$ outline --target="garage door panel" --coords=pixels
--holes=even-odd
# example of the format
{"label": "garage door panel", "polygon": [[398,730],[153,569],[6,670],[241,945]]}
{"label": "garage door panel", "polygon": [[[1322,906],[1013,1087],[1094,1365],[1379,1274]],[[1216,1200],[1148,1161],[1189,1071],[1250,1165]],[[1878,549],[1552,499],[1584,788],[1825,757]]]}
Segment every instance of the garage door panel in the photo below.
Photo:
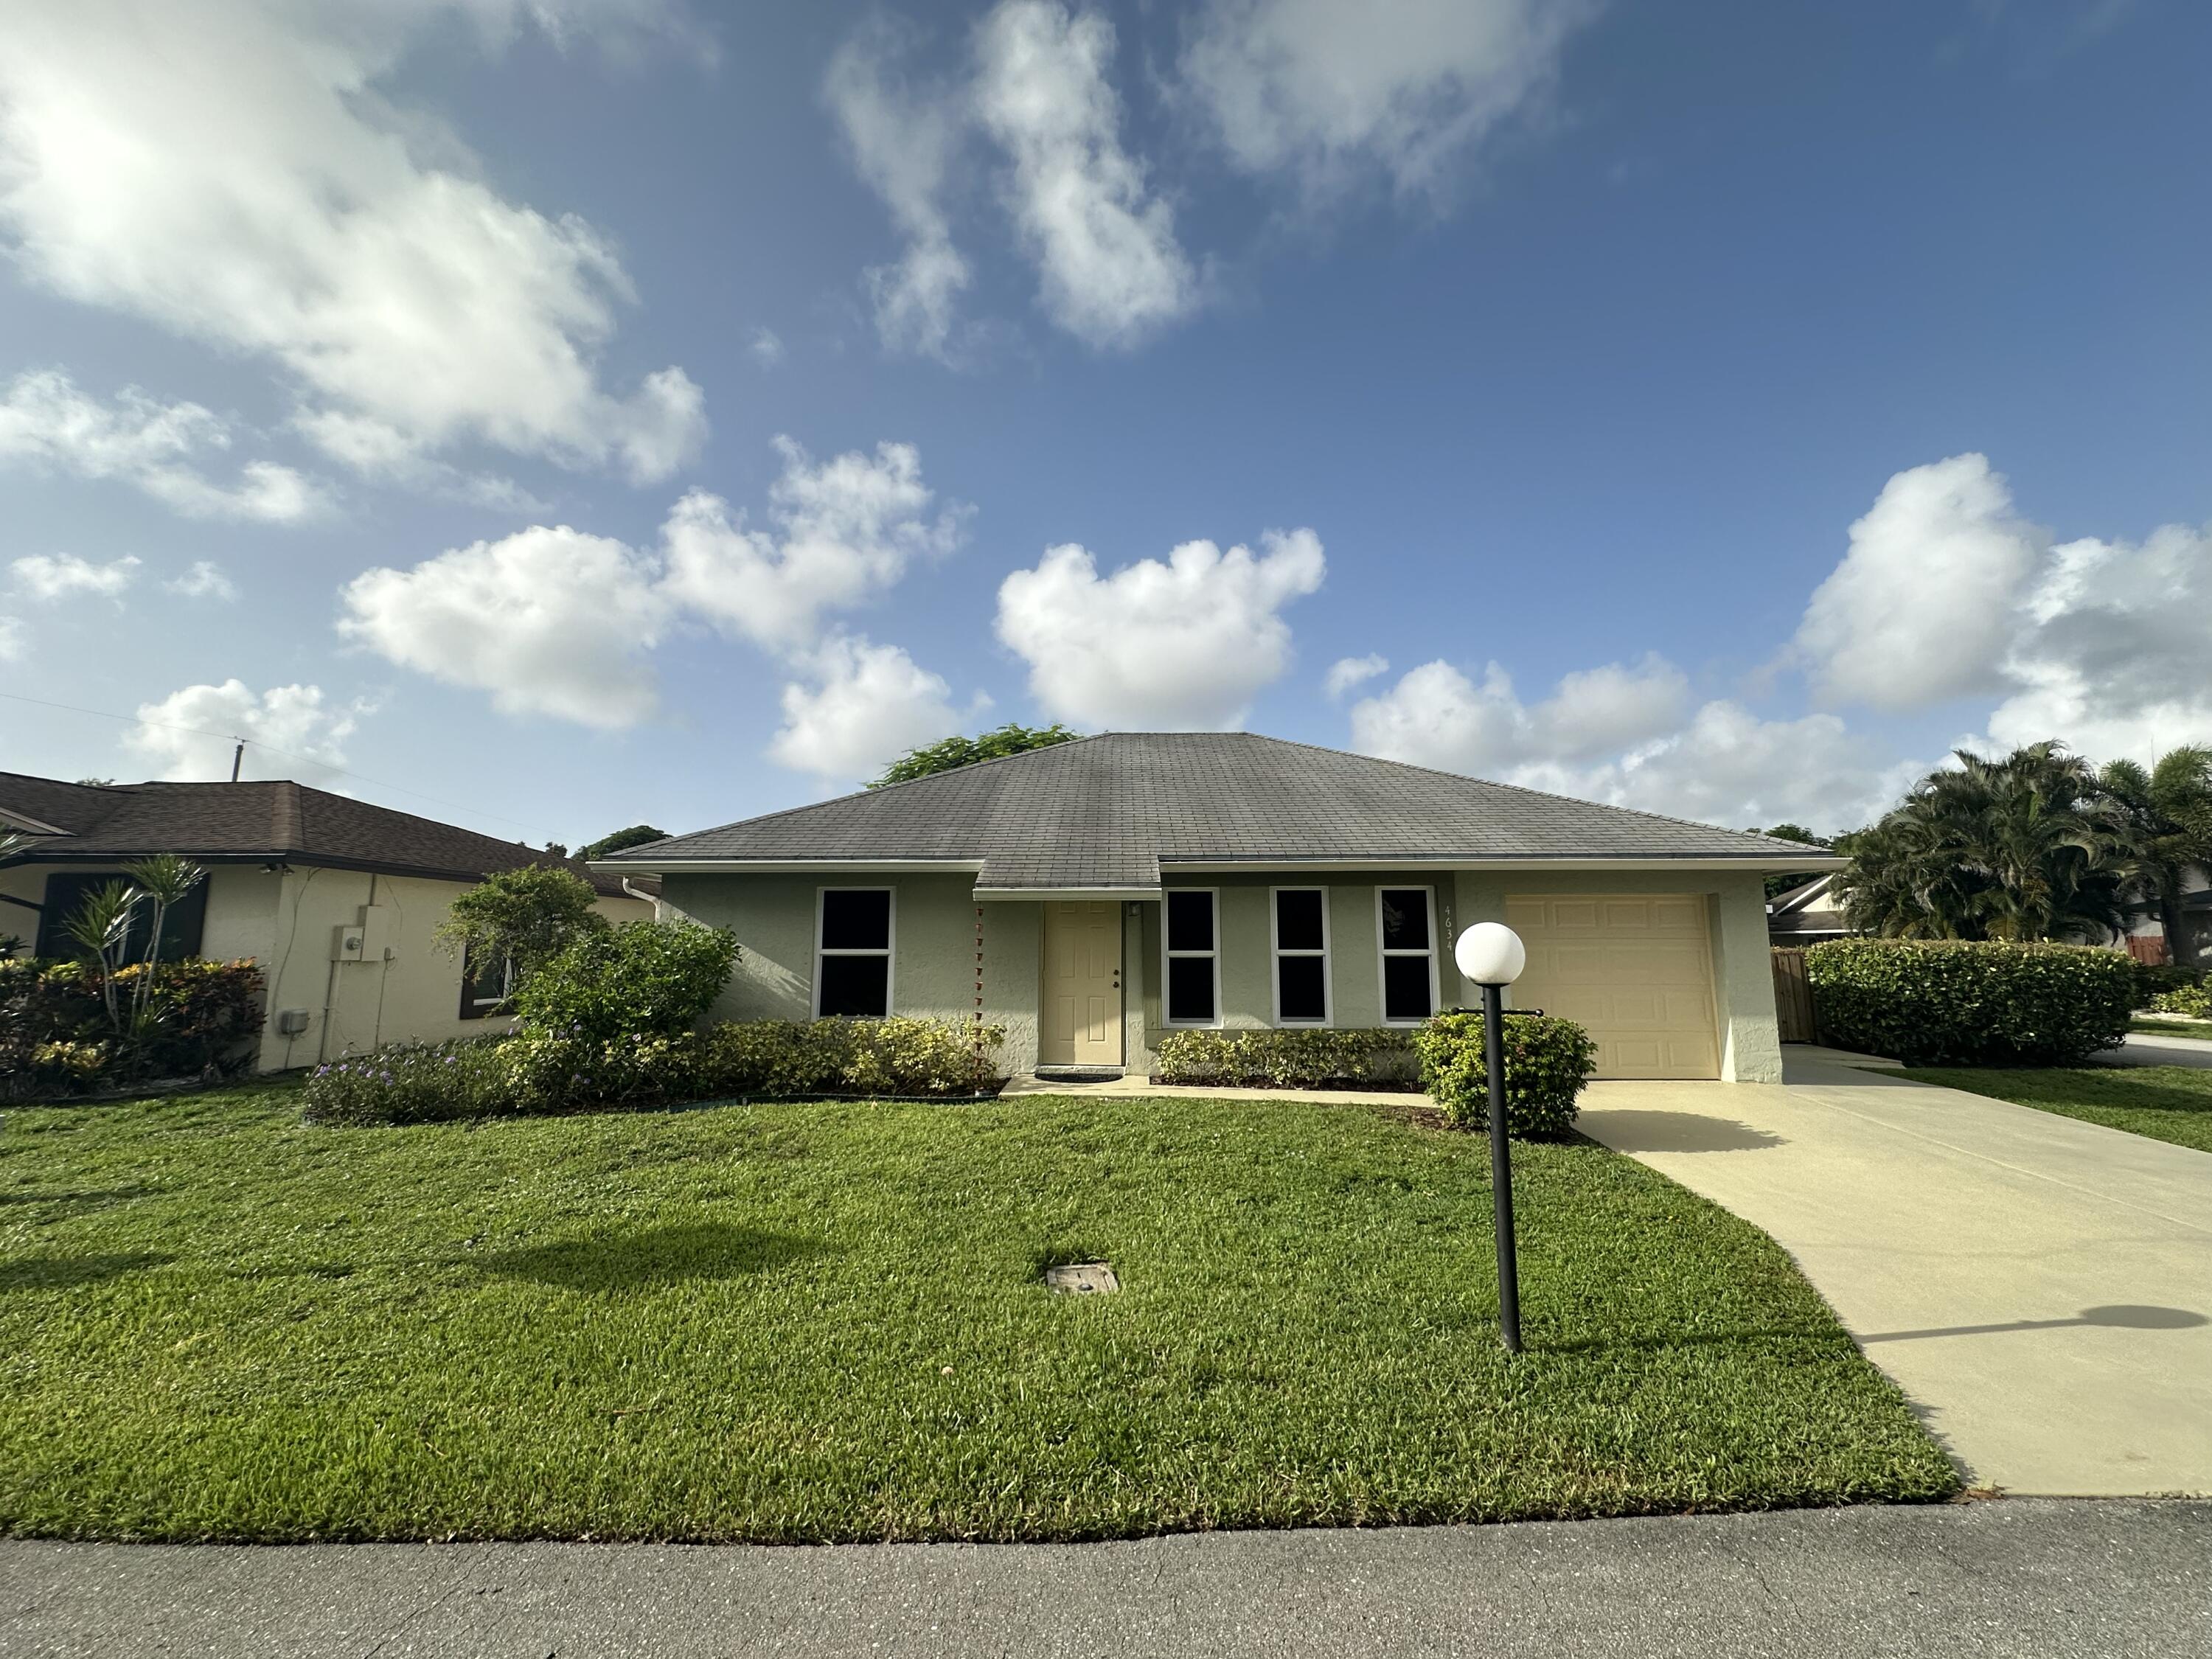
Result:
{"label": "garage door panel", "polygon": [[1528,969],[1514,990],[1514,1001],[1573,1020],[1589,1030],[1597,1048],[1597,1075],[1601,1078],[1711,1078],[1718,1075],[1719,1047],[1705,901],[1694,896],[1524,896],[1507,898],[1505,918],[1528,945]]}

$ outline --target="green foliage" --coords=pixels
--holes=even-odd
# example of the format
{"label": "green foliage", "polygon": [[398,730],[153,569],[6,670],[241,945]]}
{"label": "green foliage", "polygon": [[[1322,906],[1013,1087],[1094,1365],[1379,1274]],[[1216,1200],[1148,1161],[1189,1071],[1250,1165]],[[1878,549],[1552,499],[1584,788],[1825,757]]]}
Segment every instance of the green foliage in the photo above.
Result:
{"label": "green foliage", "polygon": [[2181,986],[2154,996],[2149,1005],[2151,1011],[2201,1019],[2212,1019],[2212,986],[2200,984]]}
{"label": "green foliage", "polygon": [[1921,1065],[2061,1065],[2119,1044],[2136,1003],[2136,965],[2118,951],[2064,945],[1856,939],[1826,942],[1808,948],[1805,962],[1818,1021],[1825,1038],[1842,1047]]}
{"label": "green foliage", "polygon": [[909,750],[867,786],[872,789],[1068,741],[1079,736],[1060,723],[1034,728],[1011,723],[974,738],[957,736]]}
{"label": "green foliage", "polygon": [[2026,746],[1998,762],[1957,750],[1958,767],[1932,772],[1912,788],[1904,803],[1872,827],[1841,840],[1838,847],[1854,860],[1836,882],[1851,925],[1868,933],[1903,939],[2037,941],[2068,933],[2116,933],[2125,921],[2123,892],[2130,869],[2127,830],[2087,763],[2051,741]]}
{"label": "green foliage", "polygon": [[565,868],[549,865],[530,865],[494,873],[453,900],[434,937],[451,955],[471,957],[479,963],[513,963],[518,984],[525,984],[545,963],[577,939],[605,935],[610,924],[594,908],[596,895],[589,884]]}
{"label": "green foliage", "polygon": [[[1753,831],[1772,838],[1792,842],[1822,849],[1830,849],[1834,844],[1830,839],[1819,836],[1805,827],[1790,821],[1764,830]],[[1765,896],[1771,900],[1814,878],[1815,872],[1774,872],[1765,877]]]}
{"label": "green foliage", "polygon": [[684,1097],[693,1091],[696,1042],[692,1031],[726,983],[738,949],[732,933],[690,923],[641,921],[578,937],[525,982],[514,1000],[522,1018],[521,1030],[508,1048],[511,1085],[521,1098],[517,1109],[544,1109]]}
{"label": "green foliage", "polygon": [[[1585,1030],[1573,1022],[1553,1016],[1508,1014],[1502,1025],[1501,1040],[1505,1077],[1506,1127],[1510,1136],[1525,1139],[1555,1139],[1567,1133],[1578,1111],[1577,1097],[1595,1067],[1595,1047]],[[1433,1017],[1414,1034],[1423,1085],[1452,1127],[1470,1130],[1488,1128],[1484,1017],[1476,1013],[1443,1013]]]}
{"label": "green foliage", "polygon": [[714,1028],[704,1039],[703,1086],[716,1097],[796,1098],[829,1095],[955,1097],[969,1095],[1000,1077],[996,1056],[1006,1036],[1003,1024],[975,1025],[945,1020],[894,1017],[884,1018],[731,1023]]}
{"label": "green foliage", "polygon": [[[0,1098],[48,1097],[123,1087],[143,1079],[222,1076],[246,1064],[263,1019],[264,977],[252,962],[222,963],[199,959],[160,965],[137,964],[108,974],[92,963],[0,959]],[[143,989],[143,1012],[127,1035],[118,1036],[109,1006],[131,1006]]]}
{"label": "green foliage", "polygon": [[1207,1086],[1327,1088],[1411,1081],[1417,1070],[1411,1031],[1391,1030],[1183,1030],[1171,1033],[1160,1042],[1153,1078],[1161,1083]]}
{"label": "green foliage", "polygon": [[2124,759],[2107,764],[2098,775],[2101,789],[2124,820],[2130,853],[2131,893],[2159,915],[2174,963],[2191,968],[2200,966],[2193,932],[2180,906],[2187,873],[2192,867],[2212,867],[2212,746],[2186,745],[2167,751],[2148,769]]}
{"label": "green foliage", "polygon": [[333,1127],[430,1122],[498,1115],[512,1109],[509,1064],[501,1041],[476,1038],[434,1043],[400,1042],[366,1054],[348,1056],[314,1068],[302,1091],[304,1121]]}
{"label": "green foliage", "polygon": [[629,848],[666,838],[668,833],[648,824],[641,823],[617,830],[586,844],[579,850],[577,856],[586,861],[605,858]]}
{"label": "green foliage", "polygon": [[2167,993],[2197,987],[2208,981],[2205,969],[2166,963],[2152,964],[2137,962],[2136,965],[2136,1005],[2138,1009],[2150,1007],[2157,998]]}

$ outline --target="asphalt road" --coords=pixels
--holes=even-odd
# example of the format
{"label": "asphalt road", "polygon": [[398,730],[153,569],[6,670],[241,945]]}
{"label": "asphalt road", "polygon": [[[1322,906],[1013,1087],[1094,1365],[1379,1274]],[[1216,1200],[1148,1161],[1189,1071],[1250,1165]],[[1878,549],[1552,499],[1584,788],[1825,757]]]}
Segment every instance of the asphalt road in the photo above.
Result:
{"label": "asphalt road", "polygon": [[2011,1499],[1942,1506],[1420,1529],[1213,1534],[1085,1546],[898,1546],[787,1548],[547,1545],[144,1547],[0,1541],[0,1652],[12,1659],[181,1655],[241,1659],[685,1659],[744,1655],[1050,1659],[1514,1656],[1516,1659],[2013,1659],[2212,1656],[2212,1502]]}
{"label": "asphalt road", "polygon": [[2212,1068],[2212,1040],[2131,1033],[2124,1039],[2122,1048],[2093,1056],[2098,1062],[2112,1065],[2144,1066],[2177,1066],[2197,1068]]}

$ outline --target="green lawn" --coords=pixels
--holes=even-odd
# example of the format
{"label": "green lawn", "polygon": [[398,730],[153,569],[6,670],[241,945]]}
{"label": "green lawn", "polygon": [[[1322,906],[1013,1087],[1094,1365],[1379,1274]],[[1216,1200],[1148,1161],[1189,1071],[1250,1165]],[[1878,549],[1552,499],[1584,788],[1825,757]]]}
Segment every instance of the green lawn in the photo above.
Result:
{"label": "green lawn", "polygon": [[[1528,1354],[1510,1362],[1497,1345],[1485,1142],[1370,1107],[1193,1099],[765,1106],[366,1131],[302,1128],[294,1092],[278,1088],[136,1105],[9,1112],[0,1144],[0,1531],[76,1537],[263,1540],[499,1537],[801,1540],[1080,1538],[1197,1528],[1490,1519],[1942,1498],[1957,1485],[1945,1460],[1774,1243],[1634,1163],[1589,1143],[1518,1148]],[[1117,1297],[1058,1297],[1036,1282],[1050,1262],[1109,1257],[1127,1288]]]}
{"label": "green lawn", "polygon": [[2002,1099],[2206,1152],[2212,1152],[2212,1071],[2178,1066],[2127,1067],[2087,1066],[2043,1068],[1918,1068],[1902,1071],[1905,1077]]}
{"label": "green lawn", "polygon": [[2193,1020],[2149,1014],[2137,1013],[2130,1023],[2130,1032],[2148,1035],[2181,1036],[2212,1042],[2212,1022]]}

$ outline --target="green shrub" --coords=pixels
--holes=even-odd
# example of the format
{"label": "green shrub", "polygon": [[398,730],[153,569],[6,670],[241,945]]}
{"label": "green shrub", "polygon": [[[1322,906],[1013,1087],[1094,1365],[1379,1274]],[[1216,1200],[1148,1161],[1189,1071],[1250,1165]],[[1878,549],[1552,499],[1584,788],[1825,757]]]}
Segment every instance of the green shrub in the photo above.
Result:
{"label": "green shrub", "polygon": [[1810,946],[1805,961],[1817,1019],[1824,1038],[1840,1046],[1917,1065],[2051,1065],[2071,1063],[2121,1042],[2136,1002],[2136,965],[2124,953],[2086,945],[1849,938]]}
{"label": "green shrub", "polygon": [[[1521,1139],[1556,1139],[1568,1132],[1578,1111],[1577,1097],[1595,1068],[1595,1046],[1582,1026],[1555,1016],[1510,1014],[1501,1029],[1508,1133]],[[1484,1016],[1474,1013],[1443,1013],[1431,1018],[1413,1036],[1424,1085],[1453,1127],[1487,1129],[1487,1074],[1484,1050]]]}
{"label": "green shrub", "polygon": [[[264,979],[254,963],[191,959],[160,964],[140,1018],[121,1032],[109,1012],[100,968],[82,962],[0,959],[0,1098],[61,1097],[120,1088],[147,1079],[222,1077],[249,1065],[263,1018]],[[128,1011],[149,969],[137,964],[112,975],[118,1007]]]}
{"label": "green shrub", "polygon": [[845,1094],[933,1097],[964,1096],[1000,1076],[996,1056],[1006,1038],[1003,1024],[976,1026],[955,1021],[893,1017],[885,1018],[746,1022],[721,1024],[706,1034],[702,1068],[703,1086],[714,1096],[801,1097]]}
{"label": "green shrub", "polygon": [[317,1066],[308,1078],[304,1091],[303,1120],[312,1124],[335,1126],[418,1123],[498,1115],[517,1109],[502,1040],[472,1038],[437,1043],[404,1042]]}
{"label": "green shrub", "polygon": [[1182,1030],[1165,1036],[1157,1050],[1154,1079],[1167,1084],[1212,1086],[1328,1088],[1387,1082],[1411,1082],[1417,1071],[1411,1031],[1383,1029],[1320,1030],[1261,1029],[1244,1030]]}
{"label": "green shrub", "polygon": [[2202,1019],[2212,1019],[2212,986],[2198,983],[2182,986],[2155,996],[2149,1004],[2150,1011]]}
{"label": "green shrub", "polygon": [[694,1029],[726,984],[738,951],[732,933],[690,923],[641,921],[574,939],[541,968],[523,987],[514,1000],[525,1029],[556,1030],[605,1043],[642,1034],[674,1036]]}
{"label": "green shrub", "polygon": [[2206,974],[2204,969],[2171,964],[2151,964],[2137,963],[2135,968],[2136,979],[2136,1006],[2138,1009],[2153,1007],[2159,998],[2170,993],[2196,988],[2206,984]]}

